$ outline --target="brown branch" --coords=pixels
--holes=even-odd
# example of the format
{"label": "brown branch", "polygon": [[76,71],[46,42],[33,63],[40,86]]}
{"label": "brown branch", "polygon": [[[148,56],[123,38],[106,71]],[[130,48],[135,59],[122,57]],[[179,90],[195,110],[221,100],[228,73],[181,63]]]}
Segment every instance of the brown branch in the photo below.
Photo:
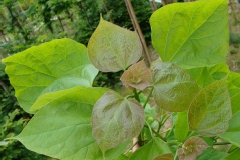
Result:
{"label": "brown branch", "polygon": [[131,3],[130,0],[125,0],[125,3],[127,7],[129,15],[132,21],[133,25],[139,36],[144,50],[145,55],[144,53],[144,55],[147,62],[146,62],[149,67],[151,63],[151,58],[148,48],[146,44],[145,39],[142,32],[138,22],[135,14]]}
{"label": "brown branch", "polygon": [[6,84],[1,80],[0,79],[0,84],[3,88],[5,91],[9,96],[12,100],[17,101],[15,97],[11,95],[11,94]]}
{"label": "brown branch", "polygon": [[168,4],[166,0],[162,0],[162,4],[163,6]]}
{"label": "brown branch", "polygon": [[151,7],[153,11],[153,12],[157,10],[157,9],[156,5],[155,0],[151,0],[150,3]]}

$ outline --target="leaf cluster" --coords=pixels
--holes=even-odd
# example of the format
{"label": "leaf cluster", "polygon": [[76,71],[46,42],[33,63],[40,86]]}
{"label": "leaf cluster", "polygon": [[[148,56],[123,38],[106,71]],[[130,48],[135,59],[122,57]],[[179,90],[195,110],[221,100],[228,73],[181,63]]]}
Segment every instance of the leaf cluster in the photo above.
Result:
{"label": "leaf cluster", "polygon": [[[156,159],[209,159],[213,156],[223,159],[235,158],[239,156],[240,143],[239,138],[239,116],[240,74],[230,71],[225,62],[229,44],[228,17],[228,0],[212,1],[199,1],[191,3],[177,3],[165,6],[152,14],[150,21],[152,32],[152,44],[160,56],[161,60],[152,62],[150,67],[146,66],[142,57],[142,46],[136,31],[131,31],[101,19],[99,24],[89,40],[87,47],[68,38],[54,40],[28,49],[3,60],[6,65],[6,71],[14,88],[20,105],[26,112],[35,114],[20,134],[10,139],[16,139],[23,143],[30,150],[56,158],[63,159],[128,159],[132,160],[145,159],[149,160]],[[99,71],[106,72],[115,72],[124,71],[120,79],[125,87],[130,90],[130,94],[125,95],[104,87],[92,87],[94,79]],[[214,146],[231,144],[230,148],[223,152]]]}

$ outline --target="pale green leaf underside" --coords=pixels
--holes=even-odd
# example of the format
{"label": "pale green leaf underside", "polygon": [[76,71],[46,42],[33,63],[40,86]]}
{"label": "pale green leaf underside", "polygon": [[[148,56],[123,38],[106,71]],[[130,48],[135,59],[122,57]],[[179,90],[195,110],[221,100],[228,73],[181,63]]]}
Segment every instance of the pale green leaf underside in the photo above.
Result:
{"label": "pale green leaf underside", "polygon": [[229,120],[230,120],[232,115],[231,108],[231,102],[229,94],[227,88],[225,79],[214,82],[206,87],[196,95],[190,106],[188,114],[188,118],[189,126],[190,130],[196,131],[198,133],[205,136],[214,136],[219,135],[226,131],[228,127]]}
{"label": "pale green leaf underside", "polygon": [[160,55],[161,59],[165,62],[175,62],[182,67],[189,68],[202,67],[206,65],[213,65],[225,62],[225,59],[228,52],[228,38],[229,34],[228,27],[228,0],[210,0],[208,1],[199,1],[191,3],[177,3],[165,6],[158,10],[152,15],[150,19],[150,23],[152,28],[152,42],[154,47]]}
{"label": "pale green leaf underside", "polygon": [[183,69],[172,63],[167,62],[163,62],[153,66],[152,78],[151,78],[153,82],[152,82],[154,87],[153,96],[158,106],[165,110],[173,112],[180,112],[188,109],[189,106],[192,100],[199,90],[199,88],[197,84],[193,78]]}
{"label": "pale green leaf underside", "polygon": [[226,140],[239,147],[240,149],[240,137],[239,139],[240,132],[240,111],[236,112],[238,113],[235,113],[229,123],[229,126],[226,132],[220,135],[220,137]]}
{"label": "pale green leaf underside", "polygon": [[64,38],[48,42],[41,45],[32,47],[22,52],[18,53],[3,60],[6,65],[6,73],[9,75],[11,84],[12,84],[16,91],[16,96],[21,106],[25,111],[30,112],[29,108],[30,108],[39,96],[45,93],[71,88],[79,85],[84,86],[91,87],[93,80],[98,72],[96,68],[92,66],[88,58],[87,51],[85,46],[72,40]]}
{"label": "pale green leaf underside", "polygon": [[101,90],[102,92],[106,92],[110,90],[106,88],[94,88],[81,86],[77,86],[77,87],[72,88],[55,92],[49,93],[44,94],[44,95],[39,97],[30,109],[31,110],[36,110],[49,105],[49,104],[53,105],[57,105],[61,102],[70,101],[74,101],[78,102],[78,99],[75,98],[77,97],[81,97],[79,100],[79,102],[82,102],[84,97],[88,96],[92,98],[85,98],[84,101],[85,99],[84,103],[91,105],[94,105],[97,100],[99,99],[99,95],[97,94],[92,94],[97,90]]}
{"label": "pale green leaf underside", "polygon": [[[100,98],[106,90],[102,88],[94,88],[76,87],[76,88],[68,90],[69,94],[66,94],[59,98],[55,99],[37,112],[24,129],[15,139],[17,139],[23,143],[28,149],[36,152],[42,154],[52,157],[65,160],[78,159],[91,159],[102,160],[103,156],[101,151],[92,135],[91,118],[92,111],[93,105],[96,101],[96,99]],[[112,149],[105,153],[106,159],[110,159],[117,158],[124,150],[127,144],[125,143],[116,148]]]}
{"label": "pale green leaf underside", "polygon": [[114,92],[107,92],[98,100],[93,109],[92,118],[93,135],[101,149],[104,152],[114,147],[131,138],[135,137],[139,135],[143,127],[145,118],[143,108],[140,103],[133,99],[125,99],[116,93]]}
{"label": "pale green leaf underside", "polygon": [[160,139],[156,137],[155,137],[147,144],[135,151],[132,155],[129,160],[151,160],[160,155],[168,153],[171,153],[171,148],[170,150],[169,145]]}
{"label": "pale green leaf underside", "polygon": [[142,54],[142,47],[141,42],[138,36],[137,32],[133,32],[129,30],[125,29],[106,21],[101,18],[100,22],[97,28],[90,39],[88,45],[88,51],[89,57],[94,66],[101,71],[106,72],[116,72],[120,70],[125,70],[129,66],[137,62],[140,58]]}

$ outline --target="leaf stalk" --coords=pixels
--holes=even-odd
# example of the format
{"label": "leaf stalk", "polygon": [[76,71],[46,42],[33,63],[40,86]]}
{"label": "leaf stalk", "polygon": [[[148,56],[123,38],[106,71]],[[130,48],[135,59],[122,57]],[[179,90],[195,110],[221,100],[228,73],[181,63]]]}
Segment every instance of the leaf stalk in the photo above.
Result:
{"label": "leaf stalk", "polygon": [[154,87],[152,86],[149,94],[148,95],[148,96],[143,106],[145,108],[148,102],[150,97],[151,97]]}

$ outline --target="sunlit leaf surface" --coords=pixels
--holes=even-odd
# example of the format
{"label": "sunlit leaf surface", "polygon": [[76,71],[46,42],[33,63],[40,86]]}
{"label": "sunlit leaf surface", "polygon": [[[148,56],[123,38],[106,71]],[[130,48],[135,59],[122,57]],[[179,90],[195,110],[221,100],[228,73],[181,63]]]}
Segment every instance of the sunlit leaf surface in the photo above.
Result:
{"label": "sunlit leaf surface", "polygon": [[199,1],[192,3],[175,3],[161,8],[155,12],[153,14],[150,19],[150,23],[152,28],[152,43],[154,47],[158,52],[161,58],[165,62],[175,62],[182,67],[187,68],[204,67],[209,64],[209,66],[221,63],[225,63],[225,59],[228,52],[229,42],[228,15],[228,0],[209,0],[205,1]]}
{"label": "sunlit leaf surface", "polygon": [[[56,98],[49,102],[44,104],[46,105],[37,112],[20,134],[14,139],[17,139],[27,147],[28,149],[36,152],[42,154],[59,159],[67,160],[78,159],[89,159],[103,160],[103,155],[96,141],[92,136],[91,117],[93,107],[97,99],[99,99],[107,90],[102,88],[96,88],[76,87],[63,91],[58,92],[64,92],[63,96]],[[117,147],[110,150],[105,153],[105,159],[113,159],[118,157],[123,152],[126,147],[127,143],[124,143]]]}
{"label": "sunlit leaf surface", "polygon": [[35,46],[7,58],[2,61],[6,64],[6,73],[9,75],[11,84],[12,84],[16,92],[16,96],[21,106],[25,111],[30,112],[30,108],[34,103],[38,97],[46,93],[53,92],[70,88],[77,86],[83,86],[90,87],[98,71],[91,63],[88,58],[87,51],[85,46],[72,40],[65,38],[51,41],[43,44],[39,46]]}

